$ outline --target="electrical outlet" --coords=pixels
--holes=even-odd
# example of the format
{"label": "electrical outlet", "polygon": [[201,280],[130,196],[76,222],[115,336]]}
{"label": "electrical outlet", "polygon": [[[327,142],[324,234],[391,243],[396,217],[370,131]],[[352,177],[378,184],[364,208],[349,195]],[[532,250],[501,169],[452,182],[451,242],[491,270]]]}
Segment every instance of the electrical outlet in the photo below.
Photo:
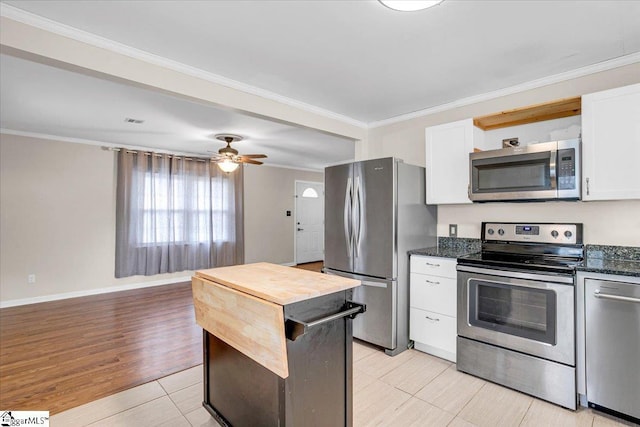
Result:
{"label": "electrical outlet", "polygon": [[449,237],[457,237],[457,224],[449,224]]}
{"label": "electrical outlet", "polygon": [[28,276],[28,280],[27,280],[29,284],[35,284],[36,282],[36,275],[34,274],[29,274]]}

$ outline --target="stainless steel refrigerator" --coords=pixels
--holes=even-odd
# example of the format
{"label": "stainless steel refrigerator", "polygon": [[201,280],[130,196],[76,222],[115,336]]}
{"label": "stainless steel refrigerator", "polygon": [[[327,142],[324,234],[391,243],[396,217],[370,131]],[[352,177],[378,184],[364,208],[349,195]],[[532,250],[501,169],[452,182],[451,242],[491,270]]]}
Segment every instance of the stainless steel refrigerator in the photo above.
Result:
{"label": "stainless steel refrigerator", "polygon": [[383,158],[329,167],[325,169],[325,272],[361,280],[362,285],[354,290],[353,300],[366,305],[368,310],[353,321],[353,336],[357,338],[384,348],[387,354],[395,355],[407,349],[409,344],[409,289],[408,250],[436,245],[436,233],[437,219],[436,206],[427,206],[425,198],[425,170],[421,167],[406,164],[396,158]]}

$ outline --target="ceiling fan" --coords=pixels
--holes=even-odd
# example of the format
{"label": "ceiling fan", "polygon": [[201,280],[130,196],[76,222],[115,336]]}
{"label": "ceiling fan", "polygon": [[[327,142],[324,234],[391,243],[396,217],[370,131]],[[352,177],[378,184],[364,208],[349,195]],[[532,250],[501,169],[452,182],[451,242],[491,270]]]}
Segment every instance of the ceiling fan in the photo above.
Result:
{"label": "ceiling fan", "polygon": [[241,163],[260,165],[264,163],[253,159],[262,158],[267,158],[267,156],[263,154],[253,154],[239,155],[238,151],[230,146],[231,143],[241,141],[243,137],[231,134],[219,134],[214,137],[227,143],[226,147],[219,149],[217,154],[213,154],[212,161],[218,164],[218,167],[225,172],[229,173],[234,171]]}

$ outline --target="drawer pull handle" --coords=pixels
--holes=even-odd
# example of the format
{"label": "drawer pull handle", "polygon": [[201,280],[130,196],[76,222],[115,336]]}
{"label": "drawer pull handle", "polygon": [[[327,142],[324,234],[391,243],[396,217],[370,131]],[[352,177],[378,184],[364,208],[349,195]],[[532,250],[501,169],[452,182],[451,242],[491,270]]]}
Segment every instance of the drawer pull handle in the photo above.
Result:
{"label": "drawer pull handle", "polygon": [[432,285],[436,285],[440,284],[440,282],[430,281],[431,280],[424,279],[425,283],[432,284]]}
{"label": "drawer pull handle", "polygon": [[434,263],[425,262],[425,265],[433,267],[440,267],[440,264],[432,264]]}
{"label": "drawer pull handle", "polygon": [[602,299],[606,299],[625,302],[640,303],[640,299],[638,298],[624,296],[614,295],[603,293],[602,294],[600,290],[596,290],[594,293],[594,297]]}
{"label": "drawer pull handle", "polygon": [[436,318],[428,317],[430,316],[425,316],[426,319],[433,321],[440,321],[440,319]]}

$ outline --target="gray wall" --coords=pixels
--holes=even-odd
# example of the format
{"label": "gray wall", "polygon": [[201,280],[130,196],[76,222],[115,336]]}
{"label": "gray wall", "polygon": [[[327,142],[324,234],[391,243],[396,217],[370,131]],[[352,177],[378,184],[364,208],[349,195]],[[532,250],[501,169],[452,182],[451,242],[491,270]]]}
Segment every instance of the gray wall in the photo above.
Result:
{"label": "gray wall", "polygon": [[[146,277],[140,276],[118,279],[114,278],[115,245],[115,153],[101,150],[98,146],[0,134],[0,302],[44,297],[79,295],[167,283],[182,279],[189,280],[191,271]],[[27,284],[28,274],[36,274],[36,284]]]}
{"label": "gray wall", "polygon": [[[136,276],[120,279],[114,278],[115,246],[115,154],[101,149],[97,146],[11,135],[0,134],[0,303],[30,302],[97,293],[190,280],[191,271],[151,276]],[[285,210],[294,210],[294,180],[323,181],[323,174],[272,167],[248,167],[245,175],[246,197],[245,220],[246,262],[265,261],[277,263],[293,262],[293,217],[285,217]],[[36,284],[27,284],[28,274],[36,274]]]}
{"label": "gray wall", "polygon": [[[294,249],[295,193],[295,180],[320,182],[324,181],[324,173],[276,167],[247,165],[245,169],[244,177],[245,201],[245,263],[260,262],[264,261],[280,264],[292,264],[295,258]],[[286,216],[287,209],[293,212],[291,217]]]}

